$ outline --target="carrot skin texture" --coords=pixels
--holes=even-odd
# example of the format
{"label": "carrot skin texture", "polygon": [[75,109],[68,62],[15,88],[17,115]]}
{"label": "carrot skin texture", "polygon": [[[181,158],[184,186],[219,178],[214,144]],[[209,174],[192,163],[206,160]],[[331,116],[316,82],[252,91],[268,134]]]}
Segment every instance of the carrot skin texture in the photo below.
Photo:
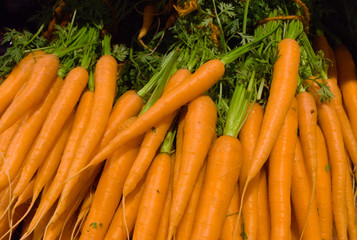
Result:
{"label": "carrot skin texture", "polygon": [[171,172],[171,159],[169,155],[165,153],[159,153],[155,158],[148,172],[146,180],[143,195],[139,207],[132,240],[138,240],[155,239],[158,229],[164,205],[166,195],[168,190]]}
{"label": "carrot skin texture", "polygon": [[[64,80],[64,83],[44,122],[40,131],[25,160],[24,167],[22,170],[22,175],[14,191],[14,196],[18,195],[22,191],[24,186],[28,183],[38,168],[43,162],[46,155],[59,134],[62,127],[75,107],[88,81],[88,73],[83,67],[76,67],[70,71]],[[43,56],[40,60],[45,58]]]}
{"label": "carrot skin texture", "polygon": [[266,107],[259,137],[253,155],[252,160],[249,165],[247,174],[249,182],[259,171],[268,158],[270,153],[277,138],[279,131],[283,124],[286,115],[290,106],[291,102],[294,97],[297,86],[298,69],[300,60],[300,50],[299,45],[294,39],[283,39],[278,45],[279,57],[274,64],[274,69],[268,102]]}
{"label": "carrot skin texture", "polygon": [[319,220],[316,204],[315,198],[314,197],[311,203],[311,209],[308,215],[310,201],[311,197],[311,190],[312,186],[309,180],[308,174],[304,160],[304,156],[302,150],[302,148],[299,137],[296,143],[295,154],[293,162],[293,167],[291,185],[291,194],[292,204],[301,236],[305,223],[307,221],[306,227],[303,233],[303,239],[309,240],[316,239],[320,240],[321,236]]}
{"label": "carrot skin texture", "polygon": [[194,188],[194,185],[208,153],[212,143],[216,128],[217,114],[217,109],[215,104],[209,96],[202,95],[189,103],[187,113],[185,119],[182,153],[180,161],[180,169],[173,195],[170,217],[169,238],[173,236],[178,225],[181,220],[190,197]]}
{"label": "carrot skin texture", "polygon": [[50,85],[56,78],[57,71],[59,66],[59,60],[57,56],[51,54],[47,54],[38,59],[32,70],[25,87],[20,96],[16,97],[11,103],[3,114],[0,119],[0,134],[9,127],[15,122],[28,110],[33,106],[41,101],[41,100],[45,95]]}
{"label": "carrot skin texture", "polygon": [[330,161],[331,165],[332,197],[332,210],[338,238],[341,239],[347,239],[347,227],[346,198],[346,181],[345,177],[346,165],[345,167],[347,157],[345,149],[344,144],[341,128],[336,111],[330,106],[325,104],[321,104],[318,108],[318,123],[325,137]]}
{"label": "carrot skin texture", "polygon": [[[138,184],[134,190],[125,198],[125,217],[128,230],[130,236],[134,227],[135,222],[139,206],[142,196],[145,184],[145,176]],[[123,200],[117,209],[104,239],[105,240],[123,240],[127,239],[127,235],[126,228],[124,223]]]}
{"label": "carrot skin texture", "polygon": [[268,183],[269,191],[269,201],[271,217],[271,239],[288,239],[290,235],[291,215],[291,205],[290,194],[292,186],[291,180],[295,149],[297,139],[298,117],[297,101],[294,99],[289,110],[279,134],[278,138],[273,148],[268,161],[269,165]]}
{"label": "carrot skin texture", "polygon": [[322,239],[331,240],[332,238],[333,220],[332,211],[331,188],[331,171],[329,168],[329,162],[326,143],[325,138],[322,132],[320,127],[318,125],[317,130],[317,142],[318,140],[317,149],[317,156],[318,158],[316,180],[316,199],[317,207],[319,211],[319,217],[320,221],[321,235]]}
{"label": "carrot skin texture", "polygon": [[[58,77],[54,83],[42,104],[36,107],[31,115],[24,125],[22,125],[10,144],[7,152],[5,156],[8,162],[8,171],[10,179],[13,180],[18,172],[21,166],[24,161],[26,155],[34,141],[41,128],[46,117],[59,92],[62,87],[63,83],[63,78]],[[3,173],[4,169],[2,169],[0,176],[0,189],[1,189],[8,184],[7,178]]]}
{"label": "carrot skin texture", "polygon": [[0,117],[13,99],[18,91],[21,87],[23,83],[25,83],[30,75],[34,65],[37,59],[46,54],[45,52],[41,51],[34,51],[25,56],[13,69],[8,77],[4,81],[0,86]]}
{"label": "carrot skin texture", "polygon": [[196,217],[191,234],[190,239],[219,239],[227,211],[237,183],[242,163],[242,148],[238,139],[234,137],[226,135],[222,135],[215,141],[210,151],[207,163],[205,177],[200,197],[200,203],[197,208]]}
{"label": "carrot skin texture", "polygon": [[224,65],[218,58],[207,62],[197,69],[194,73],[175,88],[165,94],[165,96],[158,99],[151,108],[141,115],[133,125],[125,131],[118,135],[105,147],[98,152],[87,166],[95,165],[107,158],[116,148],[133,138],[144,133],[158,122],[164,117],[177,110],[185,104],[191,101],[212,87],[223,75],[225,71]]}

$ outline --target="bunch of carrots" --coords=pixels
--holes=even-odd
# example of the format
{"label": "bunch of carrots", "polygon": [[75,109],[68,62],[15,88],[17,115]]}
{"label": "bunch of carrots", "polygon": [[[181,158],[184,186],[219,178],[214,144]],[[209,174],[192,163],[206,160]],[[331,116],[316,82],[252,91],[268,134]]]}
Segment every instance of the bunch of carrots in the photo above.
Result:
{"label": "bunch of carrots", "polygon": [[[147,80],[129,89],[123,85],[122,74],[132,66],[121,67],[109,34],[99,37],[100,30],[88,26],[78,29],[73,25],[68,25],[66,38],[57,33],[53,35],[53,41],[44,48],[27,50],[27,54],[4,78],[0,86],[0,239],[134,239],[194,240],[199,239],[225,240],[232,239],[357,239],[357,218],[355,208],[355,186],[357,159],[357,73],[353,57],[346,46],[338,42],[331,44],[322,32],[318,32],[311,42],[301,19],[271,20],[256,27],[250,39],[247,34],[248,0],[243,18],[242,43],[231,49],[228,42],[230,38],[223,30],[230,26],[228,21],[218,21],[231,7],[221,4],[215,20],[208,13],[207,25],[215,28],[190,27],[169,50],[150,66],[153,70]],[[172,32],[181,31],[187,23],[184,17],[191,17],[197,8],[204,9],[195,1],[191,1],[182,5],[191,9],[181,16]],[[144,45],[145,58],[156,58],[154,51],[160,48],[156,43],[145,45],[142,40],[146,36],[139,33],[138,42]],[[286,14],[283,8],[269,13],[272,18]],[[131,50],[130,57],[135,68],[141,69]],[[216,33],[216,38],[209,39],[212,33]]]}

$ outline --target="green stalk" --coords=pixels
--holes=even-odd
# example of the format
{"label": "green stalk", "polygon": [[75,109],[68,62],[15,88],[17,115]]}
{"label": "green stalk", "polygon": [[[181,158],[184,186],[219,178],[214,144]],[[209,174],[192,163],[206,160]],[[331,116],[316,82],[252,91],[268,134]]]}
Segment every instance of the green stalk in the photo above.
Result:
{"label": "green stalk", "polygon": [[250,0],[246,0],[245,5],[244,13],[243,22],[243,31],[242,29],[243,34],[246,34],[247,23],[247,19],[249,6]]}
{"label": "green stalk", "polygon": [[165,153],[169,154],[171,153],[173,144],[175,139],[176,133],[176,129],[174,124],[173,123],[170,127],[170,128],[167,133],[160,149],[160,153]]}

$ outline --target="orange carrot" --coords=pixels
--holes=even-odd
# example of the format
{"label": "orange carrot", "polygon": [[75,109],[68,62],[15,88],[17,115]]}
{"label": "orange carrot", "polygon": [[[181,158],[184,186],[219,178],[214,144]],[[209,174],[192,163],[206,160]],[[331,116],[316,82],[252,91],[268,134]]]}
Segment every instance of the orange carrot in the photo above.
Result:
{"label": "orange carrot", "polygon": [[[175,112],[163,118],[158,124],[154,125],[152,129],[148,130],[145,135],[143,142],[141,145],[139,154],[133,165],[125,182],[123,191],[123,195],[125,196],[132,191],[135,187],[137,183],[142,177],[145,172],[148,168],[151,162],[154,157],[156,152],[163,140],[167,131],[169,128],[177,113]],[[171,89],[175,88],[176,86],[186,78],[192,74],[187,69],[178,69],[172,76],[169,80],[163,94]]]}
{"label": "orange carrot", "polygon": [[22,85],[26,82],[29,77],[37,59],[46,54],[45,52],[41,51],[34,51],[25,56],[13,69],[8,77],[4,81],[0,86],[0,117],[11,102]]}
{"label": "orange carrot", "polygon": [[146,35],[150,28],[154,18],[155,14],[156,8],[154,4],[149,4],[144,7],[143,15],[143,19],[142,26],[139,33],[137,38],[140,43],[146,48],[148,48],[147,47],[142,40],[143,37],[146,36]]}
{"label": "orange carrot", "polygon": [[197,207],[199,203],[200,194],[201,192],[205,174],[206,167],[206,163],[205,163],[200,172],[189,200],[189,202],[186,208],[183,216],[177,228],[174,239],[177,240],[184,240],[189,239],[192,229],[195,218],[196,212]]}
{"label": "orange carrot", "polygon": [[142,198],[139,207],[133,235],[133,240],[155,239],[158,229],[162,213],[166,195],[168,190],[171,172],[171,159],[169,154],[165,153],[159,153],[155,158],[148,172],[146,180]]}
{"label": "orange carrot", "polygon": [[291,180],[295,148],[297,139],[298,117],[297,99],[293,99],[292,103],[279,134],[269,158],[269,172],[268,177],[269,197],[269,201],[271,217],[271,239],[288,239],[290,235],[291,215],[290,193],[292,186]]}
{"label": "orange carrot", "polygon": [[321,104],[318,108],[318,123],[320,126],[325,137],[329,156],[331,164],[332,190],[332,208],[337,234],[339,239],[347,239],[347,229],[346,196],[346,173],[345,175],[346,167],[346,153],[340,124],[335,110],[330,106],[325,104]]}
{"label": "orange carrot", "polygon": [[296,143],[295,154],[293,162],[293,166],[291,182],[291,195],[292,205],[296,218],[299,230],[300,236],[304,239],[310,240],[315,239],[321,239],[320,225],[319,220],[316,204],[315,198],[311,199],[311,190],[312,186],[310,184],[303,153],[301,143],[299,138]]}
{"label": "orange carrot", "polygon": [[42,104],[32,109],[27,120],[20,128],[14,137],[10,144],[7,152],[5,156],[7,163],[7,171],[3,168],[1,169],[0,180],[0,189],[1,189],[8,185],[8,176],[12,181],[18,172],[24,161],[25,157],[32,145],[38,133],[39,133],[45,119],[63,84],[63,78],[58,77],[51,88]]}
{"label": "orange carrot", "polygon": [[40,102],[47,92],[49,87],[51,83],[55,80],[59,65],[59,60],[57,56],[50,54],[48,54],[43,56],[37,60],[29,77],[26,85],[20,96],[16,97],[11,103],[3,114],[0,119],[0,134],[9,127],[15,122],[28,110],[36,104]]}
{"label": "orange carrot", "polygon": [[271,231],[271,221],[269,205],[268,192],[268,188],[266,172],[265,168],[263,167],[260,172],[259,184],[258,189],[258,201],[257,199],[258,205],[258,226],[257,236],[259,236],[261,240],[268,240],[270,239]]}
{"label": "orange carrot", "polygon": [[176,184],[176,188],[174,190],[170,215],[169,240],[174,235],[177,227],[183,215],[188,202],[194,188],[195,183],[201,169],[211,146],[216,129],[217,113],[217,109],[215,104],[209,96],[202,95],[189,103],[185,120],[183,142],[179,173]]}
{"label": "orange carrot", "polygon": [[155,102],[154,105],[141,115],[132,126],[118,135],[106,146],[102,149],[94,156],[89,164],[85,168],[95,165],[104,160],[109,156],[121,145],[127,141],[144,133],[157,123],[164,117],[174,112],[182,106],[196,98],[211,87],[223,76],[225,69],[223,62],[217,59],[215,59],[207,62],[197,69],[191,76],[187,78],[180,84]]}
{"label": "orange carrot", "polygon": [[235,137],[227,135],[222,135],[215,141],[208,155],[207,167],[204,181],[200,197],[200,203],[197,208],[196,217],[191,234],[190,239],[218,239],[221,233],[227,211],[229,207],[232,196],[239,177],[240,170],[242,163],[242,149],[239,140]]}
{"label": "orange carrot", "polygon": [[329,63],[328,72],[329,78],[333,78],[336,79],[337,77],[337,69],[335,56],[334,52],[326,38],[323,34],[318,34],[313,40],[312,45],[315,52],[322,51],[323,53],[324,58],[329,60],[328,65]]}
{"label": "orange carrot", "polygon": [[319,126],[317,126],[317,142],[318,140],[317,149],[317,156],[318,158],[316,180],[316,201],[319,214],[321,233],[322,239],[331,240],[332,238],[333,221],[332,210],[331,185],[331,173],[326,145],[325,138]]}
{"label": "orange carrot", "polygon": [[81,97],[79,104],[77,108],[75,117],[72,129],[64,151],[60,164],[57,170],[54,178],[45,194],[41,195],[41,200],[35,214],[32,219],[28,228],[31,232],[39,221],[55,202],[60,194],[63,186],[63,182],[67,175],[68,169],[70,167],[72,159],[77,149],[79,141],[88,122],[90,111],[92,107],[94,92],[90,91],[86,91]]}
{"label": "orange carrot", "polygon": [[[64,83],[44,122],[42,128],[26,157],[19,182],[14,191],[15,198],[23,189],[35,173],[38,168],[43,162],[49,150],[54,143],[61,130],[62,127],[72,112],[80,97],[82,92],[88,81],[88,73],[83,67],[76,67],[69,72],[64,81]],[[44,60],[44,57],[40,58]]]}
{"label": "orange carrot", "polygon": [[353,186],[351,178],[353,178],[353,175],[352,170],[350,165],[350,161],[347,157],[346,166],[347,168],[345,172],[346,172],[346,204],[347,208],[348,226],[348,239],[357,239],[357,224],[356,220],[357,220],[356,216],[355,203],[354,191],[353,190],[354,186]]}

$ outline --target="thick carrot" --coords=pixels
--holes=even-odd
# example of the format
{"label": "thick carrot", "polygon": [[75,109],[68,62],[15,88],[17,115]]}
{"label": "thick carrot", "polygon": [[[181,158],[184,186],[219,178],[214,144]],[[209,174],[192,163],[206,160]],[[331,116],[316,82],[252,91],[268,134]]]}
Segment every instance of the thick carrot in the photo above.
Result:
{"label": "thick carrot", "polygon": [[49,150],[54,143],[61,130],[62,127],[72,112],[78,101],[88,81],[88,73],[83,67],[76,67],[69,72],[64,81],[64,83],[44,122],[42,128],[26,157],[19,182],[14,191],[15,198],[23,189],[35,173],[38,168],[43,162]]}
{"label": "thick carrot", "polygon": [[[79,239],[103,239],[114,215],[115,211],[119,204],[125,180],[127,178],[130,168],[132,165],[138,154],[140,145],[142,139],[140,138],[131,141],[121,147],[106,161],[97,186],[96,189],[88,216],[87,216],[82,229],[82,233]],[[129,126],[133,121],[132,117],[123,124]],[[101,228],[93,228],[93,223],[101,224]]]}
{"label": "thick carrot", "polygon": [[197,208],[196,217],[191,234],[190,239],[218,239],[221,233],[227,211],[237,183],[242,163],[242,148],[239,140],[235,137],[227,135],[222,135],[215,141],[209,153],[204,181],[200,197],[200,203]]}
{"label": "thick carrot", "polygon": [[183,142],[180,164],[180,169],[176,184],[176,188],[174,190],[170,215],[169,240],[174,235],[177,227],[184,214],[184,211],[188,203],[194,187],[197,178],[211,146],[216,129],[217,113],[217,109],[215,104],[209,96],[203,95],[189,102],[185,120]]}
{"label": "thick carrot", "polygon": [[134,228],[135,221],[136,219],[139,206],[142,196],[145,184],[145,176],[139,183],[136,187],[125,199],[125,215],[124,217],[123,204],[123,200],[117,209],[104,239],[107,240],[123,240],[127,239],[127,234],[131,235],[132,231]]}
{"label": "thick carrot", "polygon": [[28,80],[29,77],[37,59],[46,54],[45,52],[41,51],[34,51],[25,56],[13,69],[8,77],[4,81],[0,86],[0,117],[11,102],[22,85],[24,83]]}
{"label": "thick carrot", "polygon": [[[255,146],[257,140],[259,135],[261,124],[263,117],[263,110],[258,103],[254,103],[252,107],[247,107],[250,111],[249,114],[240,131],[238,137],[241,143],[243,151],[243,162],[242,169],[239,180],[239,187],[243,189],[246,177],[246,169],[252,156]],[[247,189],[245,197],[243,204],[243,215],[244,229],[247,236],[251,239],[255,239],[256,237],[258,227],[257,223],[258,219],[257,204],[257,193],[259,181],[259,173],[251,182]]]}
{"label": "thick carrot", "polygon": [[185,104],[191,101],[206,91],[216,83],[223,76],[225,69],[223,62],[217,59],[213,59],[205,63],[194,72],[191,76],[186,79],[174,89],[168,92],[162,97],[157,100],[152,107],[141,115],[132,126],[118,135],[106,146],[97,153],[86,167],[93,166],[104,160],[109,156],[121,145],[133,138],[144,133],[157,123],[164,117],[175,111]]}
{"label": "thick carrot", "polygon": [[331,240],[332,238],[333,221],[332,210],[331,185],[331,173],[328,156],[326,143],[325,138],[319,126],[317,126],[317,142],[318,140],[317,149],[317,157],[318,163],[317,163],[316,186],[316,191],[315,189],[317,207],[318,209],[320,222],[321,234],[322,239]]}
{"label": "thick carrot", "polygon": [[[294,99],[287,114],[277,140],[274,145],[269,158],[269,170],[268,177],[269,199],[271,218],[271,239],[286,239],[290,236],[291,214],[291,210],[290,193],[292,186],[291,180],[295,148],[297,139],[298,117],[297,101]],[[315,115],[317,114],[315,110]]]}
{"label": "thick carrot", "polygon": [[269,96],[258,140],[251,160],[247,171],[247,178],[245,188],[259,171],[268,158],[280,131],[294,95],[297,87],[297,80],[300,57],[300,51],[299,44],[294,39],[287,38],[280,41],[278,45],[279,56],[276,62],[274,63],[272,81],[269,92]]}
{"label": "thick carrot", "polygon": [[325,104],[321,104],[318,108],[318,123],[320,126],[325,137],[328,151],[329,158],[331,163],[332,191],[332,208],[338,239],[347,239],[347,230],[346,195],[346,173],[345,175],[346,167],[346,153],[340,124],[335,110],[330,106]]}
{"label": "thick carrot", "polygon": [[51,54],[47,54],[38,59],[35,64],[28,79],[27,83],[23,91],[20,96],[16,97],[11,103],[3,114],[0,119],[0,134],[9,127],[15,122],[28,110],[33,106],[41,101],[47,92],[50,85],[56,78],[57,73],[59,65],[59,60],[57,56]]}
{"label": "thick carrot", "polygon": [[24,159],[40,130],[47,115],[59,92],[62,87],[63,83],[63,78],[58,77],[48,93],[43,103],[33,109],[29,118],[20,128],[14,137],[12,141],[9,146],[8,150],[5,156],[7,163],[7,171],[3,168],[1,169],[0,180],[0,189],[1,189],[8,185],[8,180],[7,175],[12,181],[18,172],[24,161]]}
{"label": "thick carrot", "polygon": [[165,153],[159,153],[155,158],[148,172],[146,180],[142,198],[139,207],[132,240],[141,239],[139,240],[151,239],[155,239],[158,229],[162,213],[166,195],[168,190],[171,172],[171,159],[169,154]]}
{"label": "thick carrot", "polygon": [[[235,239],[240,240],[242,239],[241,234],[237,234],[235,238],[233,238],[237,224],[239,207],[240,201],[240,197],[238,183],[235,188],[234,193],[231,199],[230,203],[225,219],[219,239],[222,240],[231,240]],[[240,226],[240,223],[238,223],[238,226]],[[250,239],[249,236],[248,239]]]}
{"label": "thick carrot", "polygon": [[260,170],[260,175],[258,191],[258,201],[257,199],[258,205],[258,228],[257,235],[261,237],[258,239],[264,240],[268,240],[270,239],[271,231],[271,222],[269,202],[268,193],[268,188],[266,171],[264,167]]}
{"label": "thick carrot", "polygon": [[[176,115],[178,111],[176,111],[165,117],[157,124],[151,129],[146,132],[143,142],[142,142],[138,156],[133,165],[125,182],[123,192],[124,197],[133,190],[138,182],[142,177],[149,166],[165,136],[165,135]],[[181,82],[186,78],[192,74],[187,69],[179,69],[172,75],[167,84],[163,93],[163,96],[169,90],[174,88]]]}
{"label": "thick carrot", "polygon": [[192,229],[195,218],[196,212],[197,207],[199,203],[200,194],[202,189],[205,173],[206,168],[206,164],[204,164],[197,179],[188,204],[186,208],[183,216],[177,228],[174,239],[177,240],[184,240],[189,239]]}
{"label": "thick carrot", "polygon": [[299,230],[300,236],[304,239],[310,240],[315,239],[321,239],[320,224],[316,204],[315,198],[311,199],[311,191],[312,187],[308,175],[307,167],[304,161],[304,156],[302,150],[301,141],[302,140],[298,139],[295,146],[295,153],[293,161],[293,166],[291,182],[291,195],[292,205],[296,218]]}

